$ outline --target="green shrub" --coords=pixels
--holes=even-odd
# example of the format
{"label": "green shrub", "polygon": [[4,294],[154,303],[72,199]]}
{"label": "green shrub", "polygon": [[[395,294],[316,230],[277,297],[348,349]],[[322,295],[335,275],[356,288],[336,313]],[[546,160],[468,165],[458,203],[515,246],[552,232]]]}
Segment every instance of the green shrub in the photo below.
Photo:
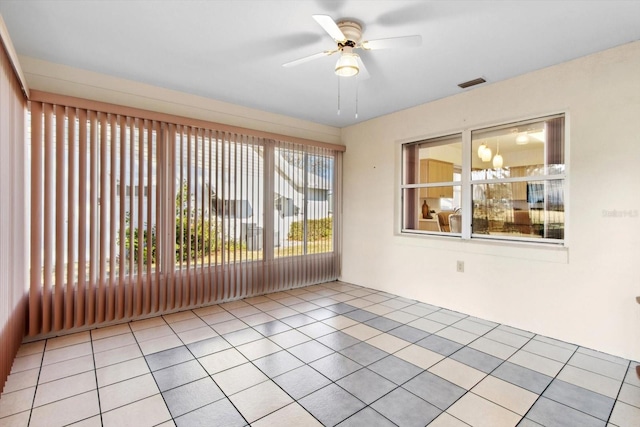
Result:
{"label": "green shrub", "polygon": [[[316,241],[328,238],[332,236],[332,217],[315,220],[308,220],[307,223],[308,228],[307,233],[307,241]],[[288,240],[299,241],[303,241],[304,235],[304,230],[303,221],[297,221],[292,223],[291,223],[288,235]]]}

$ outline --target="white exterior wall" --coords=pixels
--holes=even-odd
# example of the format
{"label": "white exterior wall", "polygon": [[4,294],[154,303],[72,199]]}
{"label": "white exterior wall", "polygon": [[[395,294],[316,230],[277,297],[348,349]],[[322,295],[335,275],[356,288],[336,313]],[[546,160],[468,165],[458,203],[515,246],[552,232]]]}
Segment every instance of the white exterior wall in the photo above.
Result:
{"label": "white exterior wall", "polygon": [[[640,41],[487,86],[342,129],[342,139],[347,148],[344,159],[344,231],[342,280],[394,293],[635,360],[640,360],[640,307],[634,297],[640,294],[640,273],[637,268],[640,251],[640,217],[606,217],[602,211],[622,210],[640,213],[640,128]],[[400,143],[462,130],[542,116],[565,111],[567,116],[569,164],[566,199],[567,203],[566,248],[468,241],[439,237],[399,236]],[[456,260],[464,261],[465,273],[456,273]]]}

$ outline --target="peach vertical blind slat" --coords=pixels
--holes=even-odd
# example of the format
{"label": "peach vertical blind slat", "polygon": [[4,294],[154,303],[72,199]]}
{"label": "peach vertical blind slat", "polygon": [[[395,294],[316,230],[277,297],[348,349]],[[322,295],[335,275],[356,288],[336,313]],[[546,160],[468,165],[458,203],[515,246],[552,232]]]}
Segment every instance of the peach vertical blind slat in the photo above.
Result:
{"label": "peach vertical blind slat", "polygon": [[34,100],[31,104],[31,229],[31,273],[29,307],[29,334],[35,336],[117,322],[336,279],[338,275],[340,196],[341,152],[322,146],[318,147],[181,123],[178,117],[174,123]]}

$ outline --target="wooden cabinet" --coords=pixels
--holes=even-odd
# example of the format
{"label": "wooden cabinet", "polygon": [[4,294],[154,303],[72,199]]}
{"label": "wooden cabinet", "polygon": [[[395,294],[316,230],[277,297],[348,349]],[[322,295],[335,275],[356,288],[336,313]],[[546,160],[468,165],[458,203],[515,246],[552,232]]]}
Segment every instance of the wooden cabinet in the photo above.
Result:
{"label": "wooden cabinet", "polygon": [[[449,182],[453,181],[453,164],[448,162],[432,159],[420,159],[420,183],[426,183]],[[451,186],[442,187],[424,188],[420,189],[420,198],[453,198],[453,187]]]}

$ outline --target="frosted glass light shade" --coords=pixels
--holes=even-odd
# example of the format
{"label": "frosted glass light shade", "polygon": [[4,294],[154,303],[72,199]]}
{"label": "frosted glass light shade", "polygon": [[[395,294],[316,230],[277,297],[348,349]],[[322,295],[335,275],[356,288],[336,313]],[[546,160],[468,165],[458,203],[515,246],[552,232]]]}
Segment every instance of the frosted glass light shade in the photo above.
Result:
{"label": "frosted glass light shade", "polygon": [[359,72],[358,62],[357,59],[357,55],[352,53],[343,52],[338,60],[336,64],[335,71],[336,75],[343,77],[349,77],[357,75]]}
{"label": "frosted glass light shade", "polygon": [[499,169],[497,168],[502,168],[503,164],[503,158],[500,154],[496,154],[494,158],[493,159],[493,164],[494,168]]}
{"label": "frosted glass light shade", "polygon": [[481,157],[483,162],[487,162],[491,160],[492,154],[492,153],[491,149],[487,147],[483,152]]}
{"label": "frosted glass light shade", "polygon": [[479,158],[483,158],[483,154],[484,152],[487,148],[486,143],[485,145],[484,143],[480,145],[477,152]]}

